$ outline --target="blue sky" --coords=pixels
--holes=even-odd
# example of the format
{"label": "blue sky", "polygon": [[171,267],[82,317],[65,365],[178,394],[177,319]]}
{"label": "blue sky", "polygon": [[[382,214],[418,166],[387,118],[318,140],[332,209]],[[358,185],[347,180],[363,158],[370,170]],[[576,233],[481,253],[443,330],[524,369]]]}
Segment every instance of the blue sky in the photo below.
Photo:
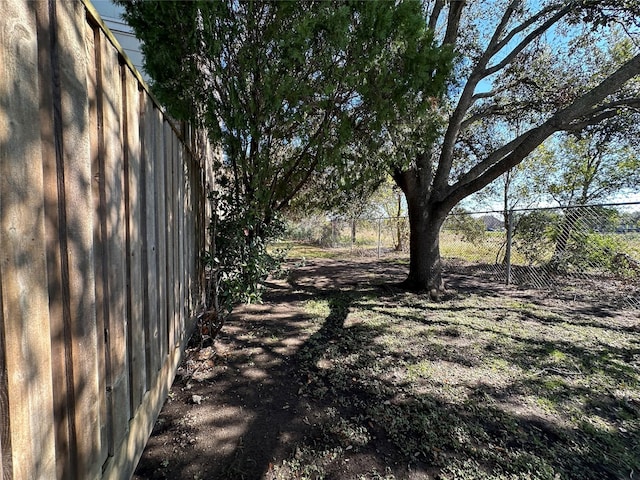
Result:
{"label": "blue sky", "polygon": [[92,0],[92,3],[106,25],[112,32],[132,62],[141,73],[146,81],[149,82],[149,78],[145,73],[143,67],[143,57],[140,51],[140,44],[134,34],[132,29],[123,21],[121,15],[123,11],[122,7],[113,3],[109,0]]}

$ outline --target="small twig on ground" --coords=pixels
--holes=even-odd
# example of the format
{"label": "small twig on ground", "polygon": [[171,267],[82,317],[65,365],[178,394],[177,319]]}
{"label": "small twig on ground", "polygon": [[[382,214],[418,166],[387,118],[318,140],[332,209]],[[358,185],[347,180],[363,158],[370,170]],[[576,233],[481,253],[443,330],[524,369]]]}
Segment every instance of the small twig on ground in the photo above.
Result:
{"label": "small twig on ground", "polygon": [[547,367],[542,369],[535,373],[533,374],[536,376],[542,375],[543,373],[550,372],[555,373],[559,375],[564,375],[575,376],[582,375],[582,372],[578,370],[579,371],[571,371],[564,369],[560,369],[552,367]]}

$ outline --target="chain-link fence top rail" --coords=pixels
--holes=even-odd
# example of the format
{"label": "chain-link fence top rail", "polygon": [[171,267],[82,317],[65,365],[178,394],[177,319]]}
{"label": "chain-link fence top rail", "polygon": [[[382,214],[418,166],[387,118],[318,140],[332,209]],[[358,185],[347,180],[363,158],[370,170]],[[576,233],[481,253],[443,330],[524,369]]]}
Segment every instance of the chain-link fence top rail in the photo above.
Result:
{"label": "chain-link fence top rail", "polygon": [[[614,306],[629,306],[640,309],[640,202],[629,203],[522,209],[508,211],[456,212],[449,215],[442,228],[440,236],[440,253],[450,269],[460,265],[473,266],[475,274],[491,276],[497,281],[531,288],[561,290],[581,297],[586,293]],[[323,247],[338,249],[349,255],[385,256],[406,253],[408,249],[409,227],[407,217],[364,219],[328,219],[323,216],[305,218],[289,225],[289,239],[316,244]]]}

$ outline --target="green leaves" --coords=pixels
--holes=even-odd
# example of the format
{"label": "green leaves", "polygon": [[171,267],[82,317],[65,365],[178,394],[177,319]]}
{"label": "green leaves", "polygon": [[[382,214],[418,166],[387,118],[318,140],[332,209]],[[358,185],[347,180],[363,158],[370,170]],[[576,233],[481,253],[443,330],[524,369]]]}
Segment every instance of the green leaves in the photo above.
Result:
{"label": "green leaves", "polygon": [[153,80],[153,90],[174,116],[209,126],[210,138],[222,147],[228,169],[224,190],[225,211],[218,219],[219,271],[231,297],[248,300],[271,265],[265,246],[274,234],[270,229],[278,212],[287,208],[312,180],[331,187],[316,192],[323,196],[337,198],[336,192],[370,188],[380,182],[389,158],[380,153],[395,125],[406,121],[406,115],[416,118],[433,108],[433,98],[441,97],[453,57],[451,50],[435,46],[418,0],[382,1],[319,0],[302,2],[230,0],[185,2],[177,1],[149,2],[120,0],[126,10],[126,18],[144,44],[145,68]]}
{"label": "green leaves", "polygon": [[[264,208],[275,210],[285,207],[314,172],[322,172],[342,158],[345,149],[357,144],[362,155],[380,149],[382,131],[411,111],[415,115],[432,107],[428,98],[441,95],[452,58],[451,52],[435,47],[431,33],[426,31],[420,3],[412,0],[397,2],[358,2],[334,0],[303,2],[260,1],[178,2],[123,2],[127,18],[143,41],[147,70],[154,80],[154,90],[175,117],[184,118],[204,117],[214,139],[220,142],[231,164],[240,173],[234,186],[241,195],[253,196],[257,185],[268,188]],[[431,72],[443,72],[435,78]]]}
{"label": "green leaves", "polygon": [[267,251],[268,243],[282,233],[284,225],[278,218],[272,219],[268,224],[261,220],[261,214],[249,205],[239,205],[228,191],[227,193],[210,193],[210,198],[214,217],[210,225],[213,242],[212,250],[205,253],[205,262],[208,267],[216,289],[217,305],[220,315],[228,314],[237,303],[256,303],[260,301],[265,279],[278,270],[286,252],[279,250]]}

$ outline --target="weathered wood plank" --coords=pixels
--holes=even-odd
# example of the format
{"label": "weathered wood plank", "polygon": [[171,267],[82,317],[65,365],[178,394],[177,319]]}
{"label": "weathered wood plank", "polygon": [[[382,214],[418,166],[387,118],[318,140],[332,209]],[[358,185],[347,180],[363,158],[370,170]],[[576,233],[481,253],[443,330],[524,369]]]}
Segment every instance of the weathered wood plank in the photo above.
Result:
{"label": "weathered wood plank", "polygon": [[165,356],[155,383],[143,398],[143,402],[136,415],[131,421],[129,434],[124,442],[120,446],[106,465],[103,475],[101,480],[119,480],[131,477],[142,454],[155,422],[166,399],[177,369],[184,352],[184,349],[172,349],[169,355]]}
{"label": "weathered wood plank", "polygon": [[154,198],[155,192],[155,172],[152,166],[154,134],[153,119],[153,104],[148,98],[144,91],[139,91],[140,112],[141,166],[142,228],[141,233],[142,237],[143,273],[143,307],[145,359],[145,391],[150,389],[158,369],[156,362],[157,356],[157,342],[154,341],[153,332],[157,332],[158,304],[157,295],[156,228],[156,207]]}
{"label": "weathered wood plank", "polygon": [[99,396],[97,403],[100,423],[100,444],[98,464],[102,465],[109,455],[110,428],[108,427],[109,417],[106,391],[107,387],[106,356],[106,323],[108,316],[108,303],[105,298],[108,287],[107,269],[109,264],[106,243],[106,217],[104,210],[106,203],[106,196],[104,174],[104,139],[102,135],[102,112],[103,108],[101,64],[101,47],[102,37],[99,28],[86,24],[85,37],[89,54],[87,58],[87,79],[89,114],[89,141],[90,145],[92,206],[93,215],[94,279],[95,303],[98,392]]}
{"label": "weathered wood plank", "polygon": [[166,251],[166,257],[165,261],[166,267],[167,289],[167,316],[164,330],[165,330],[164,344],[165,352],[169,353],[174,342],[175,322],[175,291],[174,258],[175,253],[174,242],[174,233],[175,227],[174,204],[175,199],[174,188],[175,174],[174,170],[173,153],[173,143],[174,139],[173,132],[167,120],[164,124],[165,145],[164,162],[166,166],[166,182],[165,189],[166,193],[165,200],[167,212]]}
{"label": "weathered wood plank", "polygon": [[147,216],[147,284],[147,303],[148,308],[145,314],[148,357],[147,373],[149,388],[154,385],[157,374],[160,368],[159,321],[162,316],[159,260],[158,256],[161,241],[159,237],[158,226],[161,220],[160,208],[158,204],[159,192],[159,168],[156,169],[159,131],[158,133],[159,118],[157,110],[151,101],[143,94],[146,104],[145,129],[145,169],[147,189],[146,194]]}
{"label": "weathered wood plank", "polygon": [[143,261],[141,228],[143,224],[141,186],[140,103],[138,93],[138,82],[134,75],[125,66],[122,77],[125,153],[125,199],[127,222],[126,226],[127,238],[127,306],[128,330],[127,347],[129,355],[130,411],[132,416],[140,404],[145,390],[146,379],[145,354],[145,342],[143,322],[143,296],[142,261]]}
{"label": "weathered wood plank", "polygon": [[154,166],[156,173],[156,190],[157,224],[156,236],[157,240],[158,288],[158,299],[159,309],[157,337],[158,353],[158,369],[162,364],[167,353],[167,333],[168,304],[166,259],[167,255],[167,203],[165,142],[166,143],[164,123],[161,113],[154,108],[155,118],[154,122],[156,135]]}
{"label": "weathered wood plank", "polygon": [[99,460],[100,442],[100,428],[97,336],[95,316],[95,291],[91,287],[95,282],[93,264],[93,228],[87,82],[86,84],[87,56],[83,27],[86,21],[86,14],[83,5],[77,2],[58,2],[56,8],[56,15],[58,43],[61,47],[60,58],[60,90],[65,94],[60,96],[61,126],[64,130],[62,156],[65,202],[60,204],[64,209],[66,241],[66,258],[65,264],[69,313],[67,331],[67,377],[71,382],[73,405],[69,412],[73,414],[70,428],[75,444],[74,462],[69,469],[77,471],[77,478],[96,478],[102,469]]}
{"label": "weathered wood plank", "polygon": [[199,306],[201,299],[202,290],[201,275],[201,263],[200,259],[204,249],[202,242],[204,235],[201,219],[204,214],[204,203],[199,197],[202,191],[199,187],[201,177],[197,159],[193,158],[192,162],[193,167],[192,176],[192,243],[194,251],[193,255],[194,269],[192,274],[193,282],[193,289],[191,290],[193,295],[193,311],[195,312]]}
{"label": "weathered wood plank", "polygon": [[196,159],[194,157],[193,162],[193,178],[192,187],[193,191],[192,195],[193,199],[192,218],[192,243],[194,250],[193,259],[194,263],[193,280],[193,307],[195,312],[199,306],[202,299],[203,287],[201,256],[204,250],[204,238],[206,230],[203,229],[204,207],[204,198],[200,198],[200,195],[204,195],[204,191],[200,186],[201,176],[199,167]]}
{"label": "weathered wood plank", "polygon": [[189,285],[189,274],[190,270],[189,265],[190,263],[188,245],[189,236],[187,222],[189,205],[190,203],[188,182],[189,184],[189,156],[184,145],[180,145],[182,171],[181,192],[181,206],[180,210],[181,224],[180,237],[181,241],[180,246],[181,253],[180,270],[182,278],[181,307],[182,316],[180,338],[181,343],[185,342],[186,329],[188,324],[189,304],[189,298],[190,294]]}
{"label": "weathered wood plank", "polygon": [[54,437],[51,350],[48,307],[47,275],[46,271],[42,155],[40,141],[39,113],[37,29],[34,4],[26,0],[3,2],[0,23],[0,170],[0,266],[4,347],[8,405],[11,415],[9,444],[12,450],[11,465],[3,459],[3,476],[8,474],[15,479],[42,478],[55,478],[55,441]]}
{"label": "weathered wood plank", "polygon": [[[210,237],[207,228],[207,223],[211,217],[209,212],[211,203],[205,196],[210,192],[206,191],[210,184],[206,166],[206,159],[210,152],[207,146],[206,139],[203,132],[198,131],[196,141],[198,145],[197,151],[199,156],[198,160],[198,180],[195,185],[197,190],[196,195],[198,199],[196,212],[198,217],[198,227],[197,232],[198,240],[198,250],[201,252],[209,248],[208,241]],[[198,262],[198,284],[200,287],[200,296],[198,300],[202,305],[206,305],[206,274],[203,262]]]}
{"label": "weathered wood plank", "polygon": [[198,210],[197,184],[199,180],[197,164],[192,156],[191,161],[190,195],[191,201],[189,224],[191,226],[190,231],[190,250],[191,266],[189,292],[191,292],[191,312],[195,313],[198,307],[199,295],[198,281],[199,277],[198,270],[198,264],[201,253],[198,242],[198,233],[200,229]]}
{"label": "weathered wood plank", "polygon": [[171,152],[172,168],[172,204],[173,226],[172,235],[173,255],[171,255],[173,275],[173,306],[174,312],[172,327],[173,325],[172,347],[178,343],[180,316],[180,283],[179,260],[179,224],[178,203],[179,185],[181,178],[178,164],[177,145],[177,139],[174,134],[172,138],[172,148]]}
{"label": "weathered wood plank", "polygon": [[194,224],[191,217],[192,213],[192,180],[191,157],[185,149],[185,189],[184,194],[185,198],[184,221],[184,230],[183,234],[184,243],[185,295],[185,311],[187,315],[185,322],[185,334],[188,334],[190,326],[189,319],[189,315],[194,314],[192,281],[193,263],[193,253],[191,241]]}
{"label": "weathered wood plank", "polygon": [[175,299],[174,336],[173,347],[181,344],[181,340],[184,324],[184,314],[183,310],[184,302],[184,272],[182,268],[183,260],[183,251],[182,247],[183,241],[182,208],[184,201],[183,194],[184,170],[182,155],[183,147],[178,138],[174,136],[173,149],[174,181],[174,214],[175,218],[174,241],[175,254],[173,258],[174,262],[175,282]]}
{"label": "weathered wood plank", "polygon": [[5,322],[3,314],[4,310],[2,296],[2,273],[0,269],[0,480],[12,480],[12,460],[11,455],[10,422],[8,398],[8,375],[5,356],[6,350],[6,344],[4,338]]}
{"label": "weathered wood plank", "polygon": [[185,162],[185,172],[184,189],[185,207],[183,211],[183,231],[182,236],[184,244],[184,289],[185,305],[184,303],[185,315],[185,334],[187,334],[189,325],[188,324],[189,317],[193,312],[191,301],[192,294],[191,283],[192,262],[191,239],[191,232],[194,225],[190,219],[192,205],[191,198],[191,167],[190,169],[191,157],[183,146]]}
{"label": "weathered wood plank", "polygon": [[40,126],[42,147],[47,271],[51,339],[53,384],[57,387],[53,390],[57,477],[75,479],[77,475],[72,466],[76,464],[76,444],[72,427],[73,407],[75,403],[71,373],[67,369],[68,355],[70,312],[68,289],[68,261],[66,231],[63,160],[62,150],[63,132],[61,115],[60,54],[56,17],[56,4],[36,3],[36,16],[38,24],[38,73]]}
{"label": "weathered wood plank", "polygon": [[122,94],[119,59],[116,51],[107,42],[101,42],[102,56],[103,133],[104,139],[105,190],[106,194],[105,214],[107,231],[105,240],[109,259],[108,272],[108,293],[106,299],[109,304],[107,323],[107,394],[110,410],[110,424],[112,428],[112,442],[110,452],[125,438],[130,417],[127,342],[126,294],[125,226],[123,141],[122,128]]}

